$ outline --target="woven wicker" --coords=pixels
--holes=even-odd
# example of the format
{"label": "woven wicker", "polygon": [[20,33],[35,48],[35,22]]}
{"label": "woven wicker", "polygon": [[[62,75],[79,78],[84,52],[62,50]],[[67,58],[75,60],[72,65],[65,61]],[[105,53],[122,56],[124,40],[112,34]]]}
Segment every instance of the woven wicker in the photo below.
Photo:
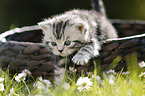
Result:
{"label": "woven wicker", "polygon": [[[35,78],[39,76],[42,76],[46,78],[53,78],[53,67],[55,56],[50,52],[48,48],[41,44],[42,31],[38,29],[38,30],[27,31],[25,32],[15,33],[11,35],[7,35],[4,37],[8,40],[5,42],[0,41],[0,65],[3,70],[9,69],[10,74],[15,74],[16,72],[20,72],[25,69],[29,69],[32,73],[33,77]],[[145,22],[143,21],[134,21],[116,20],[112,20],[113,25],[115,26],[117,30],[119,35],[118,39],[107,40],[103,42],[102,46],[102,50],[100,50],[100,56],[97,57],[90,60],[89,64],[87,64],[83,66],[76,66],[78,74],[79,73],[83,72],[82,71],[86,72],[90,71],[94,69],[94,65],[93,61],[96,61],[98,65],[99,63],[100,65],[103,70],[107,69],[110,64],[112,64],[113,60],[119,56],[119,60],[120,59],[115,67],[115,70],[121,70],[122,68],[126,69],[126,57],[135,52],[139,61],[144,61],[145,59],[145,34],[143,34],[145,31]]]}

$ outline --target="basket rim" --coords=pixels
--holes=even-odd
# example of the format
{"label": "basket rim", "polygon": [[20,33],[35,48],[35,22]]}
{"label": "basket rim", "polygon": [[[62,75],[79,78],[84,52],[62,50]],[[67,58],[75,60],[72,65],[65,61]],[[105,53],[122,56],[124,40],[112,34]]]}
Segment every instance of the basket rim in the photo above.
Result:
{"label": "basket rim", "polygon": [[103,43],[111,42],[115,41],[119,41],[131,39],[135,39],[145,37],[145,33],[137,35],[136,35],[124,37],[121,38],[109,39],[104,40]]}
{"label": "basket rim", "polygon": [[[28,42],[14,41],[13,40],[7,41],[6,38],[7,36],[12,35],[18,33],[22,33],[30,31],[41,30],[43,30],[37,25],[29,25],[31,26],[26,26],[19,28],[15,28],[11,30],[6,31],[0,34],[0,42],[8,42],[12,43],[27,44],[37,44],[35,45],[39,44],[37,45],[44,45],[42,43],[38,43]],[[133,39],[145,37],[145,33],[137,35],[136,35],[124,37],[113,39],[107,39],[101,42],[104,43],[108,43],[116,41],[120,41],[124,40]],[[114,19],[110,19],[111,22],[114,23],[129,24],[145,24],[145,20],[128,20]]]}

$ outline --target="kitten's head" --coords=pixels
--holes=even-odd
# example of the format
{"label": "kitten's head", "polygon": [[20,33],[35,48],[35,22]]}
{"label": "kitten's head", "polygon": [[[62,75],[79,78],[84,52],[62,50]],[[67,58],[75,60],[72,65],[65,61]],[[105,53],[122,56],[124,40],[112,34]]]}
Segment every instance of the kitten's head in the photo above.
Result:
{"label": "kitten's head", "polygon": [[44,34],[44,38],[43,42],[50,48],[55,55],[66,56],[71,54],[80,49],[84,44],[84,35],[85,29],[84,24],[80,23],[71,23],[69,20],[63,21],[64,20],[60,21],[51,22],[48,20],[49,21],[44,21],[37,24],[42,28]]}

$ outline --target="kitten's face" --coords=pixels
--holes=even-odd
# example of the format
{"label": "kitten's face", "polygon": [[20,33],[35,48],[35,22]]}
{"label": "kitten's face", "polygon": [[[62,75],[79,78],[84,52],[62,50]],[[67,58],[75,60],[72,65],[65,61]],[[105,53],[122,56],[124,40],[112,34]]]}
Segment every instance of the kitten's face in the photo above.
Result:
{"label": "kitten's face", "polygon": [[84,25],[80,23],[74,24],[68,24],[68,22],[60,21],[62,22],[57,22],[53,24],[47,23],[39,23],[39,26],[43,29],[44,33],[44,42],[52,51],[55,55],[65,56],[69,55],[78,50],[83,46],[84,42]]}

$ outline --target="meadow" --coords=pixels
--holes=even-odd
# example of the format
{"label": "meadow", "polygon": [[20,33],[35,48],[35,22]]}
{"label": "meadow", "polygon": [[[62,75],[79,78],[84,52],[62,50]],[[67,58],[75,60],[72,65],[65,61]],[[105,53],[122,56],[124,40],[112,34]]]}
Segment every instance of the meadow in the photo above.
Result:
{"label": "meadow", "polygon": [[129,58],[131,59],[127,60],[127,65],[128,71],[124,72],[122,70],[119,72],[115,72],[115,70],[111,69],[104,71],[99,74],[97,74],[101,72],[98,72],[97,68],[94,68],[94,72],[87,72],[87,76],[83,75],[77,78],[75,76],[76,71],[75,68],[70,68],[70,70],[69,70],[72,75],[71,76],[67,74],[65,76],[64,81],[67,81],[60,84],[58,85],[54,84],[48,80],[44,79],[40,76],[37,80],[33,79],[33,83],[26,79],[27,74],[28,75],[32,75],[30,71],[26,69],[22,71],[22,73],[15,74],[12,78],[10,78],[8,70],[4,72],[4,71],[1,72],[0,79],[0,96],[145,96],[145,62],[143,61],[137,61],[137,58]]}

